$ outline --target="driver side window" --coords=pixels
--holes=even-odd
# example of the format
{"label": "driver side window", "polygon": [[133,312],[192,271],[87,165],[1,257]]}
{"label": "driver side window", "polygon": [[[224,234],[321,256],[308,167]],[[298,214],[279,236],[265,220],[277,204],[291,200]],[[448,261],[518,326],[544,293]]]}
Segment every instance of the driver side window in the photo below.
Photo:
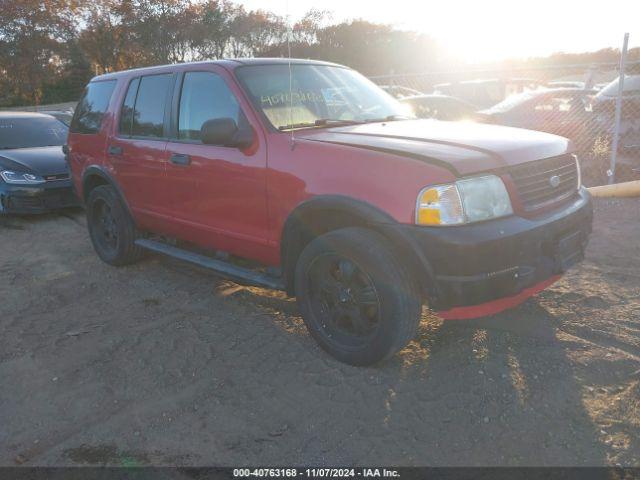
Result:
{"label": "driver side window", "polygon": [[232,118],[238,125],[240,120],[240,107],[237,100],[222,78],[218,75],[210,72],[187,72],[184,77],[180,98],[178,124],[178,138],[184,140],[200,140],[202,124],[209,120],[224,118]]}

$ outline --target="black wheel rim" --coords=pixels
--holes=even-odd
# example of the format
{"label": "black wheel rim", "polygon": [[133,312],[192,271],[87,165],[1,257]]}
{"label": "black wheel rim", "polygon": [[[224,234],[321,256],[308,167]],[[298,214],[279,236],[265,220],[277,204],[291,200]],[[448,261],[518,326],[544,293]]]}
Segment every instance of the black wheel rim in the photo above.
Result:
{"label": "black wheel rim", "polygon": [[108,252],[112,252],[117,249],[118,239],[118,231],[115,219],[111,207],[106,201],[99,200],[94,203],[93,210],[92,221],[95,235],[94,237],[101,249]]}
{"label": "black wheel rim", "polygon": [[328,341],[348,347],[358,347],[365,343],[374,335],[380,324],[381,305],[376,287],[368,274],[351,260],[336,254],[327,254],[318,257],[312,262],[307,271],[310,305],[314,319],[318,324],[319,329]]}

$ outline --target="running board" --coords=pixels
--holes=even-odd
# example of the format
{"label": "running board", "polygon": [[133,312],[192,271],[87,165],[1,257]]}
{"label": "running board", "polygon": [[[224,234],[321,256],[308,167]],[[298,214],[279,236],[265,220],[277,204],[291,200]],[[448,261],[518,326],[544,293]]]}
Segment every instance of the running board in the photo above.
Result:
{"label": "running board", "polygon": [[284,284],[278,279],[265,274],[259,273],[253,270],[237,266],[227,262],[218,260],[157,241],[146,239],[139,239],[134,242],[140,247],[206,268],[215,272],[220,275],[243,284],[247,284],[267,288],[279,290],[284,290]]}

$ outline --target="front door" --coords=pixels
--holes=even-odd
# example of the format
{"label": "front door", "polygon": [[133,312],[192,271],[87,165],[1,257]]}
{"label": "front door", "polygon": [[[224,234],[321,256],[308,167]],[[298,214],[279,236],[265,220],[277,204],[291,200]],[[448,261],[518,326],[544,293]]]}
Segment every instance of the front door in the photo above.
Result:
{"label": "front door", "polygon": [[[226,251],[245,257],[260,259],[267,244],[266,163],[266,151],[260,130],[245,114],[238,96],[234,93],[232,80],[212,65],[211,70],[185,72],[175,90],[173,138],[169,140],[166,147],[168,156],[167,173],[172,182],[172,200],[173,216],[180,225],[180,237],[198,244]],[[204,121],[231,117],[239,126],[246,125],[253,129],[254,140],[251,146],[244,149],[214,145],[206,145],[201,142],[200,131]]]}

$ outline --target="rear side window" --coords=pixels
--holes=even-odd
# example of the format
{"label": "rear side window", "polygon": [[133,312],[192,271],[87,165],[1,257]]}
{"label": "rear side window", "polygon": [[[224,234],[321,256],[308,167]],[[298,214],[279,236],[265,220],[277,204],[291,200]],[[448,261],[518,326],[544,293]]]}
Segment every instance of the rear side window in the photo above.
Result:
{"label": "rear side window", "polygon": [[166,100],[167,94],[171,85],[172,74],[156,75],[142,77],[139,84],[135,104],[133,116],[131,133],[133,136],[156,137],[160,138],[163,137],[163,130]]}
{"label": "rear side window", "polygon": [[232,118],[238,125],[239,119],[240,107],[234,95],[221,77],[216,74],[208,72],[189,72],[185,74],[181,93],[178,123],[179,127],[178,138],[188,140],[200,140],[200,131],[202,126],[207,120],[225,118]]}
{"label": "rear side window", "polygon": [[100,129],[103,117],[107,109],[116,84],[115,80],[110,81],[94,82],[89,84],[76,108],[70,127],[71,133],[92,134],[97,133]]}

